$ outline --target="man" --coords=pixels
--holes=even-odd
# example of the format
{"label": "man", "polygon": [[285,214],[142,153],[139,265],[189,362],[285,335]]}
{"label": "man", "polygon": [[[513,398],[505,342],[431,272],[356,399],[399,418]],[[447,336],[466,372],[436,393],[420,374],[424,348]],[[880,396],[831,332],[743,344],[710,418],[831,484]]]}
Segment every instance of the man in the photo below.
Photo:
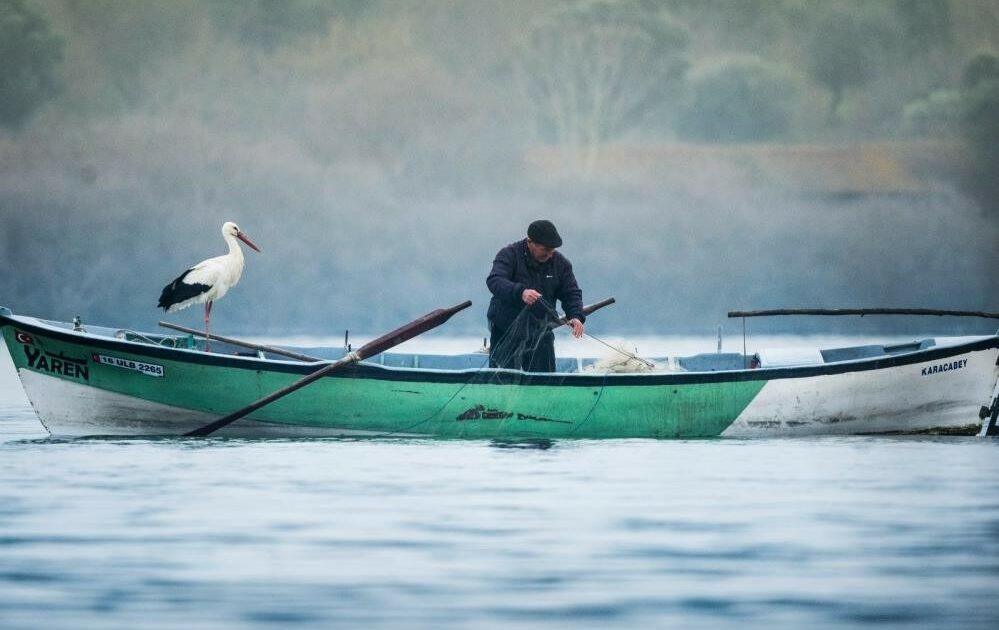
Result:
{"label": "man", "polygon": [[[497,254],[485,283],[493,295],[487,313],[490,329],[490,366],[536,372],[550,372],[555,371],[554,335],[547,323],[555,320],[554,308],[556,299],[560,301],[574,336],[578,338],[583,335],[585,316],[583,312],[582,293],[574,276],[571,262],[556,249],[562,245],[562,240],[554,225],[549,220],[537,220],[529,225],[527,238],[505,246]],[[527,312],[518,320],[525,308]]]}

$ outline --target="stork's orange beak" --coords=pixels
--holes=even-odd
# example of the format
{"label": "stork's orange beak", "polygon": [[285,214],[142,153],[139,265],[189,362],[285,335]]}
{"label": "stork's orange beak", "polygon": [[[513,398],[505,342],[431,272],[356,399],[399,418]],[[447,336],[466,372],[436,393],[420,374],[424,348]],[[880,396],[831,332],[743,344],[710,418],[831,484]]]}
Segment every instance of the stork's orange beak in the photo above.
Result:
{"label": "stork's orange beak", "polygon": [[260,252],[259,248],[241,231],[237,231],[236,237],[242,241],[255,251]]}

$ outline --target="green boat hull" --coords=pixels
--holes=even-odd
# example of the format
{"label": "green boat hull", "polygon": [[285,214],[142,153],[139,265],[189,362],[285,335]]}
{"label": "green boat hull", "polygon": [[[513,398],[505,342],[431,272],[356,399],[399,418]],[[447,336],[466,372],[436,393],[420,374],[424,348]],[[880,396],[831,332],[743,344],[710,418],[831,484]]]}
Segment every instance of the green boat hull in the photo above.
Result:
{"label": "green boat hull", "polygon": [[[724,431],[760,390],[766,381],[748,381],[660,385],[607,385],[605,377],[576,375],[546,376],[492,370],[441,371],[400,369],[361,364],[336,372],[261,409],[224,431],[228,435],[264,432],[271,434],[426,436],[442,438],[648,438],[713,437]],[[288,385],[317,368],[307,364],[208,354],[198,351],[154,347],[122,341],[54,333],[36,328],[7,326],[3,330],[4,339],[36,410],[52,407],[46,393],[80,400],[106,398],[98,404],[107,414],[119,406],[129,417],[80,420],[88,432],[101,423],[108,434],[141,432],[143,423],[136,422],[136,409],[144,404],[163,413],[163,418],[145,422],[152,434],[180,434],[196,426],[201,419],[225,415]],[[55,418],[40,417],[53,434],[77,434],[70,409]]]}

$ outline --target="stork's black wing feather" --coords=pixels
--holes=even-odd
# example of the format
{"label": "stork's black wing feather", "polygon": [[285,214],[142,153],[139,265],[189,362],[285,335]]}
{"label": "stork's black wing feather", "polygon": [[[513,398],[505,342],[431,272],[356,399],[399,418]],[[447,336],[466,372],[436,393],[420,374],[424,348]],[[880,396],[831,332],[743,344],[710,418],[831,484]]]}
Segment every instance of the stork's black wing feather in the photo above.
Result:
{"label": "stork's black wing feather", "polygon": [[171,306],[201,294],[209,290],[210,286],[205,284],[197,283],[192,284],[183,282],[185,278],[194,268],[188,269],[163,289],[159,298],[158,307],[167,310]]}

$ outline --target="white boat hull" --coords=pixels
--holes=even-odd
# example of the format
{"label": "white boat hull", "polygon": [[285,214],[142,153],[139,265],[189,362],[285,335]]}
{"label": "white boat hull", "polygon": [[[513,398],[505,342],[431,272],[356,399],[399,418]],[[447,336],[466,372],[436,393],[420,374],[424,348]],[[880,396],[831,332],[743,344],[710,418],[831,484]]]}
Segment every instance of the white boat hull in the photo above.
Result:
{"label": "white boat hull", "polygon": [[866,371],[797,378],[771,380],[722,435],[728,437],[833,435],[891,433],[913,433],[948,430],[974,432],[981,426],[979,409],[992,403],[981,394],[992,390],[999,376],[996,349],[990,349],[958,355],[946,359]]}

